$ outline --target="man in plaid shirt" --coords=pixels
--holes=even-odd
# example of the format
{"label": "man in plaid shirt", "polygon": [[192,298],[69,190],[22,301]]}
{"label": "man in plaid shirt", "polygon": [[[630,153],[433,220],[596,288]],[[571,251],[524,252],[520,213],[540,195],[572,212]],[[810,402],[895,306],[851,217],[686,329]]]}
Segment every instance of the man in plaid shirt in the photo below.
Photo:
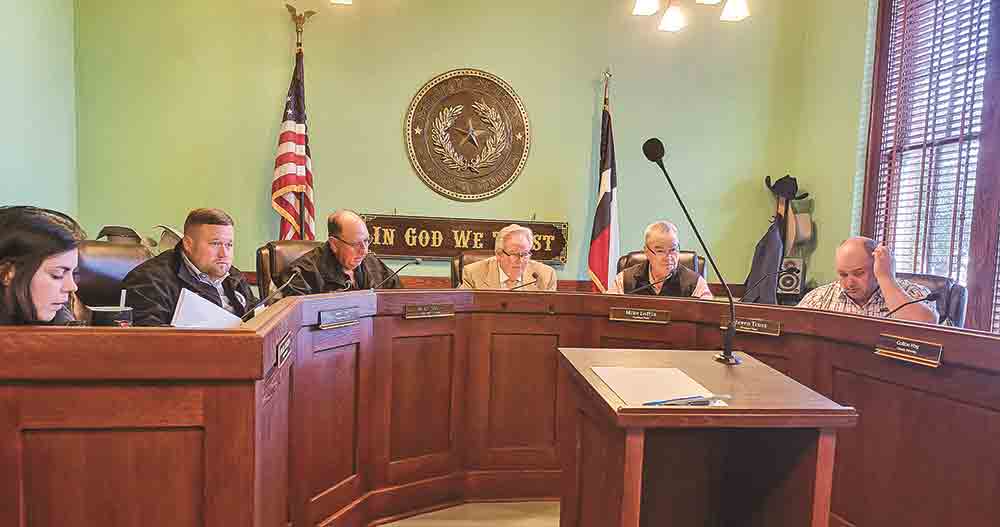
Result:
{"label": "man in plaid shirt", "polygon": [[[843,242],[836,252],[836,269],[840,280],[810,291],[799,303],[797,307],[834,311],[876,317],[885,317],[893,310],[907,302],[925,297],[929,294],[929,290],[911,282],[896,278],[893,257],[888,248],[867,237],[853,237]],[[934,302],[917,302],[901,309],[893,314],[893,318],[928,323],[938,323],[938,315]]]}

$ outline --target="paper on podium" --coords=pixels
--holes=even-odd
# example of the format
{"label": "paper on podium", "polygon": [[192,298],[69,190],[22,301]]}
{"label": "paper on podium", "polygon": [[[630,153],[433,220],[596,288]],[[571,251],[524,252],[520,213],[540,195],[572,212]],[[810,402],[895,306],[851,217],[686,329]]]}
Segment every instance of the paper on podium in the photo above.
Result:
{"label": "paper on podium", "polygon": [[619,367],[593,367],[592,370],[629,406],[640,406],[648,402],[695,396],[712,397],[713,393],[690,377],[678,368],[641,368]]}
{"label": "paper on podium", "polygon": [[182,288],[171,322],[172,326],[180,328],[223,329],[233,328],[241,325],[241,319],[208,300],[185,288]]}

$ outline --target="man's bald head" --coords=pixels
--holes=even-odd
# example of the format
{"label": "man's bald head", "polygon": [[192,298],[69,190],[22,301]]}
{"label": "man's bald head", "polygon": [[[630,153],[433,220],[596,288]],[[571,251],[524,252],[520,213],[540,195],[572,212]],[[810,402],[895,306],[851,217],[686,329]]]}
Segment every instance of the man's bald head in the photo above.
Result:
{"label": "man's bald head", "polygon": [[371,241],[365,221],[356,213],[346,209],[341,209],[331,214],[328,218],[329,244],[330,248],[346,271],[352,271],[362,262],[368,253],[368,247]]}
{"label": "man's bald head", "polygon": [[341,209],[330,214],[327,221],[328,227],[328,232],[330,236],[339,236],[350,227],[359,223],[364,224],[364,220],[356,212],[346,209]]}
{"label": "man's bald head", "polygon": [[877,246],[876,242],[870,238],[858,236],[849,238],[840,245],[836,252],[836,269],[841,287],[856,302],[862,304],[869,299],[877,287],[877,280],[874,274],[874,260],[873,253]]}

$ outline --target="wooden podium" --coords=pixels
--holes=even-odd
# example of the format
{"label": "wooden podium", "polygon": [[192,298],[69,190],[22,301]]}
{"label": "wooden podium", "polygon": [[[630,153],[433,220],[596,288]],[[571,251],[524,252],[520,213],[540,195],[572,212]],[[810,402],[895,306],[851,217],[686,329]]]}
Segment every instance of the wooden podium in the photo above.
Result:
{"label": "wooden podium", "polygon": [[[745,354],[739,354],[744,364],[729,367],[713,360],[714,352],[560,348],[560,369],[570,385],[565,403],[574,409],[561,421],[560,434],[563,445],[563,484],[560,527],[717,526],[802,526],[828,526],[834,463],[835,428],[855,426],[858,417],[854,408],[839,405]],[[727,407],[685,406],[630,407],[591,370],[594,366],[657,367],[679,368],[715,394],[731,394]]]}

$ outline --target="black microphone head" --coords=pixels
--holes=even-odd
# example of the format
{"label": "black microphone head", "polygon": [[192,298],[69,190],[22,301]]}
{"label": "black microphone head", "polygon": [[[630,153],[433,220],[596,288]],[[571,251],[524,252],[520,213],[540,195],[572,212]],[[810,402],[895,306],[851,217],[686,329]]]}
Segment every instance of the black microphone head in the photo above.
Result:
{"label": "black microphone head", "polygon": [[644,142],[642,149],[645,156],[648,160],[655,163],[662,161],[665,153],[665,149],[663,143],[657,138],[651,138]]}
{"label": "black microphone head", "polygon": [[941,297],[940,293],[936,292],[932,292],[923,299],[923,301],[936,301]]}
{"label": "black microphone head", "polygon": [[537,272],[533,272],[531,276],[532,279],[537,280],[539,275],[538,274]]}

